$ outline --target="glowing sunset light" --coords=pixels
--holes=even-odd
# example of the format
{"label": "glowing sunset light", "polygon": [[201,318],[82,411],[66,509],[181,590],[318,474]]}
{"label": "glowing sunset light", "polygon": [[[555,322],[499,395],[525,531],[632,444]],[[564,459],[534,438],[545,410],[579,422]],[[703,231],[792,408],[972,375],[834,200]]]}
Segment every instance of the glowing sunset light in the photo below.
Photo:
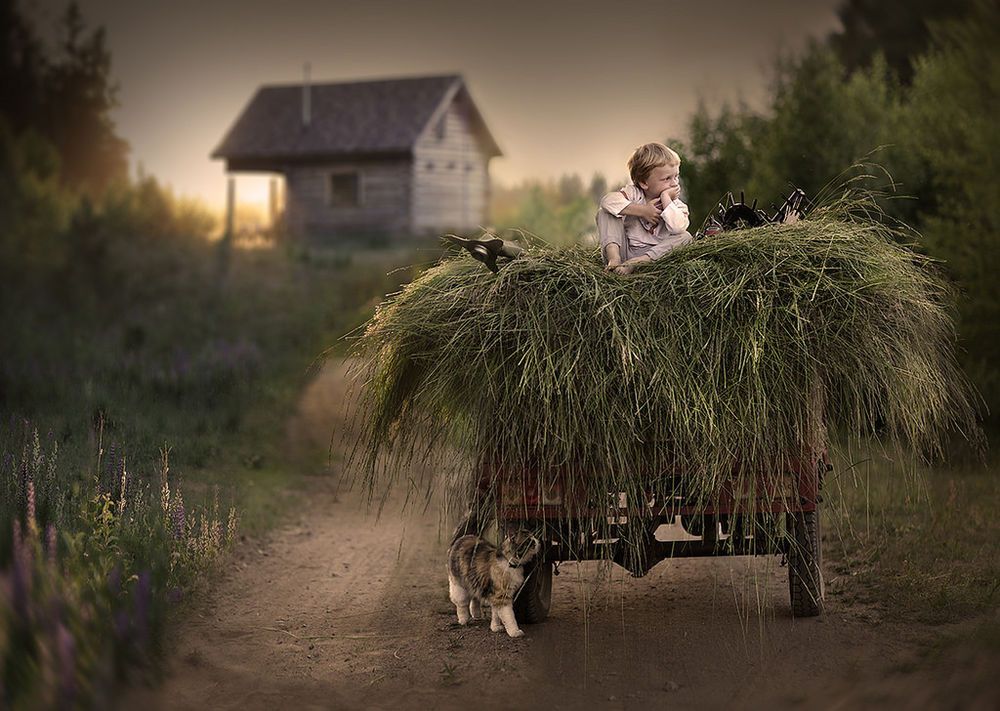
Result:
{"label": "glowing sunset light", "polygon": [[[282,5],[253,0],[206,3],[121,3],[114,0],[80,0],[81,9],[90,22],[106,27],[121,104],[114,114],[120,134],[131,143],[133,159],[180,194],[199,197],[215,210],[225,209],[226,179],[221,162],[208,157],[260,85],[302,81],[304,63],[311,62],[313,82],[322,82],[453,73],[461,73],[505,155],[489,164],[493,181],[504,184],[576,173],[587,179],[597,170],[613,181],[623,178],[629,150],[644,142],[680,135],[700,96],[713,103],[743,99],[758,106],[766,95],[767,69],[780,48],[792,49],[838,28],[834,0],[803,1],[785,0],[751,5],[726,1],[663,6],[663,30],[639,64],[628,43],[641,41],[615,26],[605,3],[593,1],[540,3],[515,0],[504,5],[436,0],[420,3],[299,1]],[[239,175],[236,200],[267,206],[267,176]],[[42,0],[36,11],[43,21],[60,16],[63,0]]]}

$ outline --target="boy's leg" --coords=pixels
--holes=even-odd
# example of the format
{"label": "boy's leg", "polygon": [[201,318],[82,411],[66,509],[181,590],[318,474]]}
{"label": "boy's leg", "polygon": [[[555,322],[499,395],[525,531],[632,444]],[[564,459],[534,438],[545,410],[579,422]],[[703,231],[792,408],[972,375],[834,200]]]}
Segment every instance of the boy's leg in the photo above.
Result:
{"label": "boy's leg", "polygon": [[599,209],[595,217],[603,260],[607,261],[607,247],[611,244],[617,244],[621,261],[626,261],[626,250],[624,224],[624,220],[612,215],[604,209]]}

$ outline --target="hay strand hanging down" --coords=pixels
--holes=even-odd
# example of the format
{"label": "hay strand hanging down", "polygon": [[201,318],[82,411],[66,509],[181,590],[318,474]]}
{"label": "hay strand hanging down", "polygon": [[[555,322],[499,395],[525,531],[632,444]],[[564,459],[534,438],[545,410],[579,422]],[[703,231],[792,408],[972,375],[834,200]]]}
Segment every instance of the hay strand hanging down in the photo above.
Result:
{"label": "hay strand hanging down", "polygon": [[976,429],[972,395],[955,359],[950,290],[930,261],[901,242],[904,234],[873,215],[873,201],[860,198],[817,209],[801,223],[726,233],[689,244],[626,278],[604,272],[596,248],[546,249],[537,245],[493,275],[468,256],[449,257],[381,304],[355,346],[363,365],[362,435],[356,463],[371,493],[390,483],[406,464],[451,447],[509,469],[565,470],[593,492],[638,492],[649,486],[649,476],[680,467],[701,500],[710,501],[738,462],[741,471],[765,470],[823,445],[828,427],[852,435],[878,434],[891,442],[934,453],[952,431],[971,435]]}

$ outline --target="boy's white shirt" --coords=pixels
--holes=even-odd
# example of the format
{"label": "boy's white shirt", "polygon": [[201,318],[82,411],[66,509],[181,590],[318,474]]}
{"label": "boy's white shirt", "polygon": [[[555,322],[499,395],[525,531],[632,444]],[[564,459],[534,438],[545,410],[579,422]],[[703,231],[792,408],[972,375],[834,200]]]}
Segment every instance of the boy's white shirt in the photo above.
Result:
{"label": "boy's white shirt", "polygon": [[[607,193],[601,200],[601,208],[614,216],[625,220],[625,233],[629,255],[623,255],[623,260],[644,254],[654,260],[671,249],[690,240],[690,236],[687,232],[690,223],[688,206],[680,199],[676,199],[663,207],[659,220],[654,224],[639,217],[622,215],[621,211],[631,203],[644,204],[648,202],[643,191],[635,184],[628,184],[621,189]],[[659,234],[665,228],[667,235]]]}

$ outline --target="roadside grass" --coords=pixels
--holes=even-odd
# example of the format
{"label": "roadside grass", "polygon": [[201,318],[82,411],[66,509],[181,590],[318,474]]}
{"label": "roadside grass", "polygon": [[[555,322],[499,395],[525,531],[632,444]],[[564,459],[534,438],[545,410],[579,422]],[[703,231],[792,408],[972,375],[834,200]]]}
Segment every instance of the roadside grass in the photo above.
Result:
{"label": "roadside grass", "polygon": [[989,707],[997,697],[995,671],[1000,661],[1000,456],[993,452],[985,462],[970,460],[914,468],[912,462],[894,462],[885,457],[854,457],[855,465],[830,480],[826,489],[828,524],[824,538],[833,572],[826,591],[847,603],[859,603],[872,612],[862,614],[873,624],[906,625],[910,651],[887,672],[906,688],[921,689],[923,703],[936,707]]}
{"label": "roadside grass", "polygon": [[83,478],[59,458],[58,443],[51,438],[44,441],[27,425],[18,431],[4,431],[0,451],[0,514],[12,536],[3,538],[3,566],[0,570],[0,658],[3,684],[0,699],[7,708],[66,708],[107,705],[113,683],[141,671],[153,672],[162,653],[163,635],[171,605],[197,586],[232,544],[238,531],[238,511],[222,511],[216,493],[208,507],[195,507],[185,502],[181,489],[169,487],[169,457],[161,459],[160,486],[130,472],[124,459],[97,460]]}
{"label": "roadside grass", "polygon": [[883,455],[860,456],[853,467],[845,467],[827,482],[828,518],[825,539],[834,560],[833,587],[846,597],[873,606],[888,620],[912,620],[933,625],[956,623],[974,619],[1000,606],[1000,472],[1000,463],[994,454],[986,462],[964,461],[909,469],[913,462],[892,461]]}
{"label": "roadside grass", "polygon": [[399,253],[318,253],[279,248],[233,251],[223,266],[213,244],[116,257],[116,284],[73,283],[52,291],[47,284],[30,285],[0,304],[5,339],[0,345],[0,485],[0,706],[107,705],[116,680],[157,674],[170,618],[209,580],[229,545],[241,534],[255,535],[273,527],[299,494],[300,474],[324,472],[328,452],[289,449],[285,426],[312,374],[317,355],[367,317],[378,299],[410,277],[407,270],[387,274],[398,264],[416,261]]}
{"label": "roadside grass", "polygon": [[378,299],[408,277],[408,272],[386,274],[406,259],[399,253],[304,252],[281,247],[233,251],[224,275],[220,275],[213,246],[207,245],[196,253],[185,253],[167,266],[140,264],[135,268],[146,275],[127,293],[103,300],[95,306],[67,310],[64,303],[25,299],[3,319],[9,326],[3,353],[6,372],[0,375],[0,401],[6,421],[23,420],[59,441],[63,459],[81,466],[94,455],[98,425],[103,431],[105,448],[114,456],[126,453],[130,461],[156,464],[162,447],[170,447],[172,472],[186,483],[235,487],[234,494],[248,493],[246,523],[266,524],[273,506],[268,495],[284,486],[283,475],[322,465],[326,453],[286,452],[282,446],[286,421],[311,375],[315,360],[329,345],[366,319]]}

